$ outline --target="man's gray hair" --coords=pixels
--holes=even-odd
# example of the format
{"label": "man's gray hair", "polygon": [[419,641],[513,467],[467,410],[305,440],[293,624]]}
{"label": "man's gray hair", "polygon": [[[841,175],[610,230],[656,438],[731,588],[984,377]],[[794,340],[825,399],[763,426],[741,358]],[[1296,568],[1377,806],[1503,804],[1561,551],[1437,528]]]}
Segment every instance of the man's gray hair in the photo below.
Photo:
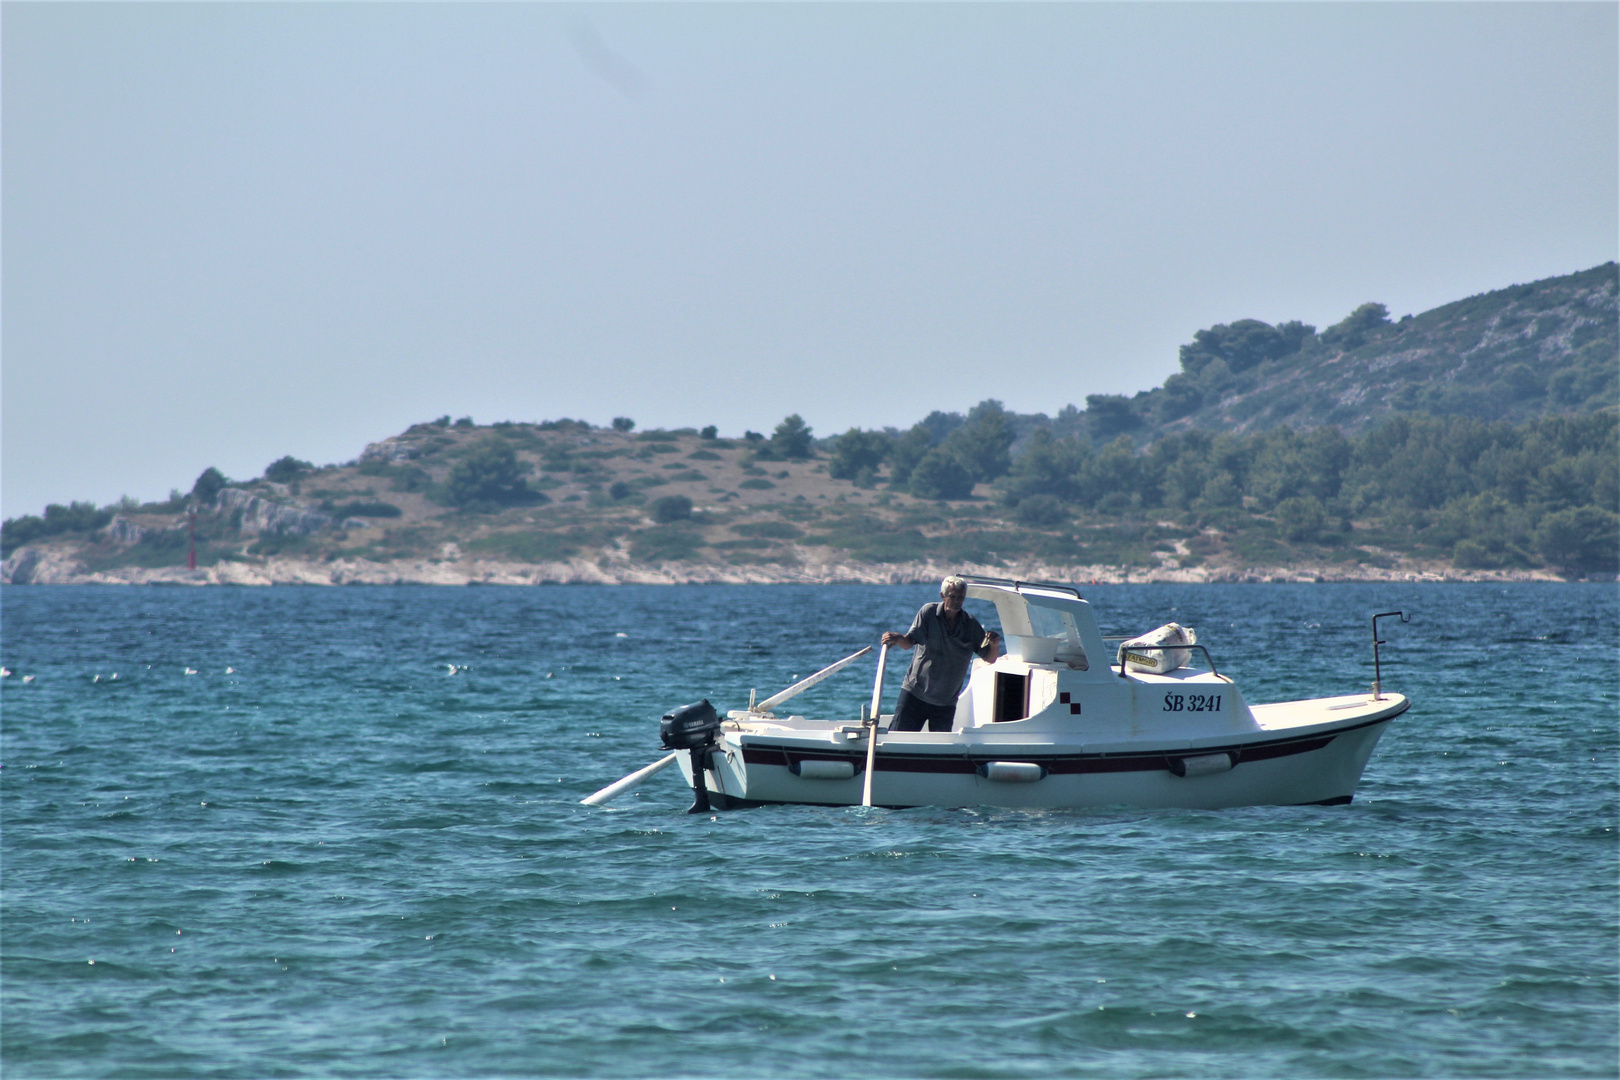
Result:
{"label": "man's gray hair", "polygon": [[942,597],[952,592],[959,591],[965,593],[967,586],[966,580],[958,575],[949,575],[942,580],[939,593]]}

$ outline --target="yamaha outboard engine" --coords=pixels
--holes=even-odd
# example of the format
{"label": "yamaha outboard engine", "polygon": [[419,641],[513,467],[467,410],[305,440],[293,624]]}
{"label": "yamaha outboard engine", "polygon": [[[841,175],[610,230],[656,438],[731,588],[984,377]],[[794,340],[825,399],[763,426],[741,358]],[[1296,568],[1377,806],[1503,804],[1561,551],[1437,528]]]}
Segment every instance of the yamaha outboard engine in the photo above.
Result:
{"label": "yamaha outboard engine", "polygon": [[661,740],[664,748],[675,750],[686,749],[690,752],[695,800],[688,813],[702,813],[710,810],[710,802],[704,774],[720,728],[720,718],[708,699],[677,708],[662,717],[660,725]]}

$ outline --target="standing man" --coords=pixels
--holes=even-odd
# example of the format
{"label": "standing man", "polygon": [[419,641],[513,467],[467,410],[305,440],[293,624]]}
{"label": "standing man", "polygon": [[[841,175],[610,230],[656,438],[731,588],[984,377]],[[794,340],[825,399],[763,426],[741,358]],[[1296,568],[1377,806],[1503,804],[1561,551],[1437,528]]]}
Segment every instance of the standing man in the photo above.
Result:
{"label": "standing man", "polygon": [[940,602],[923,605],[905,635],[885,631],[881,638],[883,645],[917,650],[903,682],[890,731],[921,731],[926,720],[929,731],[951,731],[957,700],[973,654],[993,664],[999,654],[999,634],[987,630],[970,614],[962,610],[967,588],[965,579],[953,574],[942,581]]}

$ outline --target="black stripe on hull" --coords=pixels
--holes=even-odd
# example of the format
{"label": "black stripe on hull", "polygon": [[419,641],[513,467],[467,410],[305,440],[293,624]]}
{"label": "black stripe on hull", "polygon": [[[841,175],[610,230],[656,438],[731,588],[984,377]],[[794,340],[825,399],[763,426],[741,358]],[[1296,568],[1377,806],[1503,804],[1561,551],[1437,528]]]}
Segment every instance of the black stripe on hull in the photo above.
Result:
{"label": "black stripe on hull", "polygon": [[[944,774],[973,774],[984,761],[1013,760],[1042,764],[1049,774],[1085,774],[1168,770],[1172,758],[1230,753],[1235,756],[1234,765],[1307,753],[1325,748],[1340,735],[1393,720],[1402,711],[1316,736],[1144,753],[1046,755],[1010,748],[959,755],[909,753],[878,750],[874,764],[877,772]],[[754,744],[742,747],[744,763],[785,767],[806,760],[852,762],[857,775],[865,771],[865,750],[846,752],[792,749]]]}
{"label": "black stripe on hull", "polygon": [[[769,806],[789,806],[794,805],[817,806],[853,806],[853,803],[817,803],[786,800],[757,800],[728,797],[721,798],[716,793],[710,792],[713,808],[720,811],[754,809]],[[1354,796],[1344,795],[1326,799],[1286,805],[1305,806],[1338,806],[1351,804]],[[1091,807],[999,807],[1005,809],[1088,809]],[[878,809],[899,810],[918,808],[911,805],[900,805],[878,804]]]}

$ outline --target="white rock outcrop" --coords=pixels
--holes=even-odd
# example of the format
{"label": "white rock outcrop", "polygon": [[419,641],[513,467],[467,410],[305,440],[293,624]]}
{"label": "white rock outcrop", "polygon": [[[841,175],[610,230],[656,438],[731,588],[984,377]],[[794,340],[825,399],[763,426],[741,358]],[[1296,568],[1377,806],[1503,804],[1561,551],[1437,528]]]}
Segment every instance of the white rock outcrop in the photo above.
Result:
{"label": "white rock outcrop", "polygon": [[359,461],[379,461],[392,464],[415,459],[421,455],[421,448],[396,437],[368,444],[360,456]]}
{"label": "white rock outcrop", "polygon": [[231,515],[240,511],[240,531],[245,534],[309,535],[331,524],[333,520],[329,515],[301,507],[275,503],[251,492],[235,488],[224,488],[218,495],[217,504],[222,515]]}
{"label": "white rock outcrop", "polygon": [[120,515],[116,515],[106,529],[107,539],[111,542],[124,546],[137,544],[149,531]]}
{"label": "white rock outcrop", "polygon": [[0,567],[0,584],[19,585],[33,584],[37,585],[78,583],[86,580],[83,566],[68,552],[59,547],[26,546],[14,552]]}

